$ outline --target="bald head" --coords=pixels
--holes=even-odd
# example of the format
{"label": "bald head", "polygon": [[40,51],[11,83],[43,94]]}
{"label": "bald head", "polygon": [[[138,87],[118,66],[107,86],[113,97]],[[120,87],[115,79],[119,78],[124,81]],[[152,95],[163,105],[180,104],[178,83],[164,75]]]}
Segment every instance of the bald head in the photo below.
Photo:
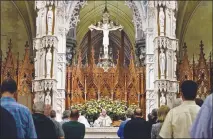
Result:
{"label": "bald head", "polygon": [[71,109],[71,111],[70,118],[74,119],[78,119],[79,117],[79,111],[78,110],[74,108],[75,109]]}
{"label": "bald head", "polygon": [[134,116],[137,117],[141,117],[142,115],[142,110],[140,108],[136,108],[134,112]]}

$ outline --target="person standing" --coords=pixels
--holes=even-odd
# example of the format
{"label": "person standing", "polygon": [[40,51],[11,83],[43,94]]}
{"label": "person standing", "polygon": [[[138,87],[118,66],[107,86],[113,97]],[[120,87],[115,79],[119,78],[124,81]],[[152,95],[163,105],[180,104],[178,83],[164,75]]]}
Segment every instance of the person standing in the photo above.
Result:
{"label": "person standing", "polygon": [[39,139],[47,139],[45,138],[54,139],[58,139],[58,137],[56,133],[55,126],[52,120],[48,117],[44,115],[44,110],[45,106],[44,102],[38,102],[34,103],[33,107],[34,115],[33,113],[33,118],[36,130],[37,135]]}
{"label": "person standing", "polygon": [[7,110],[0,106],[0,118],[1,116],[0,127],[1,127],[0,130],[0,138],[3,139],[17,139],[18,135],[17,137],[17,132],[16,123],[13,117]]}
{"label": "person standing", "polygon": [[0,100],[0,105],[5,109],[12,115],[15,120],[16,124],[18,138],[22,139],[29,138],[37,138],[37,137],[34,124],[33,121],[32,116],[29,109],[25,106],[16,102],[14,98],[14,94],[16,93],[17,89],[17,85],[15,81],[13,79],[9,78],[5,80],[2,83],[1,87],[2,97]]}
{"label": "person standing", "polygon": [[148,119],[147,123],[148,127],[147,125],[148,135],[149,135],[148,138],[151,138],[151,135],[152,125],[157,123],[157,115],[158,109],[153,109],[149,115],[148,114]]}
{"label": "person standing", "polygon": [[196,104],[201,107],[203,104],[203,100],[200,98],[196,98],[195,101]]}
{"label": "person standing", "polygon": [[166,116],[170,109],[168,106],[164,105],[163,105],[158,109],[157,118],[158,116],[157,121],[157,123],[152,125],[151,134],[151,138],[154,139],[160,139],[159,133],[163,123],[166,117]]}
{"label": "person standing", "polygon": [[59,138],[63,138],[64,136],[64,134],[61,124],[55,120],[56,116],[56,112],[53,110],[51,110],[50,115],[51,120],[52,120],[55,125],[56,133],[58,137]]}
{"label": "person standing", "polygon": [[85,135],[85,125],[81,123],[78,122],[79,115],[79,111],[76,109],[72,109],[71,112],[70,117],[70,121],[63,124],[62,127],[64,131],[65,137],[65,139],[83,139]]}
{"label": "person standing", "polygon": [[121,138],[119,139],[124,139],[124,128],[126,124],[130,119],[131,121],[131,119],[133,116],[133,112],[131,110],[127,110],[126,113],[126,115],[127,119],[121,123],[117,132],[117,135]]}
{"label": "person standing", "polygon": [[212,105],[213,101],[213,94],[210,94],[206,99],[204,102],[204,103],[201,108],[192,126],[190,134],[191,136],[191,138],[207,138],[212,139],[213,137],[213,119],[212,117],[213,113],[213,109],[212,111],[213,107]]}
{"label": "person standing", "polygon": [[170,110],[166,117],[166,118],[162,126],[160,133],[159,132],[160,137],[165,138],[190,138],[189,130],[198,113],[200,109],[200,108],[197,104],[196,106],[195,99],[197,94],[198,86],[194,81],[188,80],[186,81],[184,81],[181,86],[181,93],[183,101],[183,102],[181,105]]}
{"label": "person standing", "polygon": [[63,112],[62,121],[59,123],[62,125],[65,123],[70,121],[70,114],[71,114],[70,110],[66,110]]}
{"label": "person standing", "polygon": [[140,108],[136,108],[134,112],[134,118],[133,118],[127,122],[124,128],[124,139],[137,139],[148,138],[149,136],[148,130],[147,127],[147,123],[142,117],[142,110]]}

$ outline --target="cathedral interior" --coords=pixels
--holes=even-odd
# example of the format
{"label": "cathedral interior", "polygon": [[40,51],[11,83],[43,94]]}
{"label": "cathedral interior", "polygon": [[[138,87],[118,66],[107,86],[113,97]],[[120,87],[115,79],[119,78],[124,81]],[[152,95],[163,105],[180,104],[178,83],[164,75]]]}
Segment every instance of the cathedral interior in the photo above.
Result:
{"label": "cathedral interior", "polygon": [[[31,109],[34,102],[40,100],[44,100],[47,95],[53,100],[48,102],[54,107],[59,115],[64,110],[75,104],[83,103],[89,100],[98,100],[105,97],[117,100],[124,101],[126,105],[135,104],[139,106],[148,113],[151,109],[160,105],[160,98],[165,96],[169,99],[172,92],[174,98],[180,97],[179,88],[181,83],[185,80],[195,80],[199,86],[198,97],[204,100],[213,88],[213,58],[212,35],[212,1],[177,1],[174,7],[168,8],[168,5],[164,3],[152,4],[147,1],[140,1],[136,2],[132,1],[87,1],[83,0],[77,1],[64,1],[61,5],[56,1],[50,1],[39,4],[39,1],[12,1],[1,1],[1,29],[0,82],[7,78],[12,78],[16,80],[18,87],[18,91],[15,96],[17,101],[25,105]],[[107,21],[114,29],[108,32],[107,39],[103,31],[96,29],[89,29],[90,24],[95,28]],[[166,62],[166,67],[158,66],[164,62],[160,52],[164,53],[164,59],[172,58]],[[161,9],[163,9],[165,16],[160,15]],[[171,28],[162,30],[163,26]],[[172,17],[172,21],[168,20],[170,15]],[[166,43],[162,47],[159,43]],[[104,42],[109,44],[106,48]],[[170,103],[167,98],[165,103]],[[167,41],[169,46],[165,47]],[[46,58],[41,59],[45,54]],[[173,68],[169,70],[169,65]],[[162,17],[165,21],[161,22]],[[52,10],[52,14],[48,12]]]}

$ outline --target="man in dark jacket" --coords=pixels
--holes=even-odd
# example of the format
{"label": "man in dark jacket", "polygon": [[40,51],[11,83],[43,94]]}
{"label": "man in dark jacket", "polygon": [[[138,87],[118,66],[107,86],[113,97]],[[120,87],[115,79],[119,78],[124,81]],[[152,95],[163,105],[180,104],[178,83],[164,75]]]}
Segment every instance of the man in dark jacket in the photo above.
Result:
{"label": "man in dark jacket", "polygon": [[33,107],[34,115],[33,113],[33,118],[37,134],[38,139],[48,139],[46,138],[52,139],[56,139],[58,138],[56,133],[55,126],[52,120],[46,116],[44,114],[44,110],[45,104],[42,102],[36,102]]}
{"label": "man in dark jacket", "polygon": [[55,120],[56,116],[56,111],[55,110],[51,110],[50,115],[51,120],[52,120],[55,125],[56,133],[58,137],[59,138],[63,139],[64,137],[64,133],[62,127],[62,125],[58,122]]}
{"label": "man in dark jacket", "polygon": [[65,137],[65,139],[83,139],[85,135],[85,125],[81,123],[78,122],[79,114],[78,110],[76,109],[72,109],[71,112],[70,117],[70,121],[63,124],[62,127],[64,131]]}
{"label": "man in dark jacket", "polygon": [[0,106],[0,128],[1,126],[0,131],[0,138],[3,139],[14,139],[18,138],[17,133],[16,123],[13,117],[7,110]]}
{"label": "man in dark jacket", "polygon": [[133,117],[130,121],[129,120],[126,124],[124,128],[124,139],[139,139],[148,138],[149,136],[147,130],[147,123],[142,117],[142,110],[140,108],[136,108],[134,112],[134,119]]}
{"label": "man in dark jacket", "polygon": [[148,118],[147,125],[148,123],[147,127],[148,133],[149,134],[148,138],[151,138],[151,135],[152,125],[157,123],[157,113],[158,109],[153,109],[151,113],[149,115],[148,113]]}

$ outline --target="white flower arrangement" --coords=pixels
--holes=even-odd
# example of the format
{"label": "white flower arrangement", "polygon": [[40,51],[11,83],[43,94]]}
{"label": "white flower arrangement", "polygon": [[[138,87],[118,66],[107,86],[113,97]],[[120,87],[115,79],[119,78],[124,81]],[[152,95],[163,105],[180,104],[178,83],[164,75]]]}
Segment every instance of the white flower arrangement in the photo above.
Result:
{"label": "white flower arrangement", "polygon": [[108,98],[103,98],[99,100],[93,100],[87,101],[87,102],[82,104],[78,104],[71,106],[71,108],[75,108],[79,110],[82,114],[85,114],[89,121],[93,121],[98,118],[99,114],[100,114],[102,109],[106,109],[107,113],[111,118],[116,120],[125,118],[125,113],[127,109],[129,109],[133,111],[138,106],[134,104],[127,107],[125,102],[123,101],[114,101]]}

